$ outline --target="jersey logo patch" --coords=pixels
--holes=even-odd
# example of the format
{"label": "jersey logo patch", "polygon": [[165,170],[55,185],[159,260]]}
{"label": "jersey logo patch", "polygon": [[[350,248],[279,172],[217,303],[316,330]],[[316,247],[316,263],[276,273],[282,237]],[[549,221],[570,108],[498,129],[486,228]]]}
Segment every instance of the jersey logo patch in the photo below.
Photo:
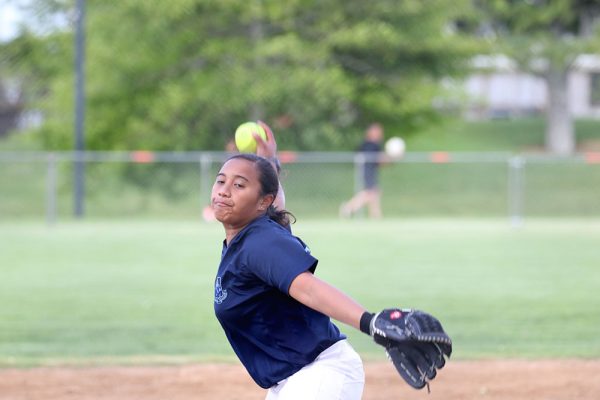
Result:
{"label": "jersey logo patch", "polygon": [[220,304],[226,299],[227,295],[227,290],[223,290],[222,286],[221,285],[221,277],[217,277],[216,279],[215,286],[215,297],[214,299],[215,303]]}

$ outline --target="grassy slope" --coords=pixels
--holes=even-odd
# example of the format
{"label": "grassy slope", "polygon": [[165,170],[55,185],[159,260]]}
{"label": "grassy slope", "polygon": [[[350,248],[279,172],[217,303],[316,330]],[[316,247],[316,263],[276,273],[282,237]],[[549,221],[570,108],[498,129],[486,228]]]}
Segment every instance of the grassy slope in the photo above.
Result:
{"label": "grassy slope", "polygon": [[[509,151],[516,152],[539,151],[543,148],[545,123],[541,118],[523,118],[521,119],[510,119],[468,122],[461,120],[446,121],[445,125],[434,127],[413,137],[409,135],[407,139],[407,147],[409,151],[435,151],[439,150],[452,151]],[[594,120],[576,120],[575,128],[578,150],[600,150],[599,144],[600,138],[600,121]],[[402,137],[402,130],[398,129],[398,134]]]}

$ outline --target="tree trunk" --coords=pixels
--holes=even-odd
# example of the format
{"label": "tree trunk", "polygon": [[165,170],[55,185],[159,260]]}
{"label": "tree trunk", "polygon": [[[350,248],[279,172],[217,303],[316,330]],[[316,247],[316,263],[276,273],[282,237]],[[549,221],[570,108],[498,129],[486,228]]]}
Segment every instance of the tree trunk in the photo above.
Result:
{"label": "tree trunk", "polygon": [[563,69],[552,67],[545,75],[548,91],[548,103],[546,111],[546,125],[545,146],[546,150],[554,154],[561,155],[567,155],[572,154],[575,149],[575,136],[573,120],[569,109],[568,94],[568,68]]}

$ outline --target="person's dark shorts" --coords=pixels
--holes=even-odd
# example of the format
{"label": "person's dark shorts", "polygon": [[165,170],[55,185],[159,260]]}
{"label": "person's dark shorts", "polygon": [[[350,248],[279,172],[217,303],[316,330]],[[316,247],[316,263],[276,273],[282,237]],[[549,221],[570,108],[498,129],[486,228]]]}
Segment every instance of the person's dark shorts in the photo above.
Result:
{"label": "person's dark shorts", "polygon": [[378,186],[377,168],[376,164],[375,166],[366,165],[365,167],[364,174],[364,189],[370,190],[371,189],[376,189]]}

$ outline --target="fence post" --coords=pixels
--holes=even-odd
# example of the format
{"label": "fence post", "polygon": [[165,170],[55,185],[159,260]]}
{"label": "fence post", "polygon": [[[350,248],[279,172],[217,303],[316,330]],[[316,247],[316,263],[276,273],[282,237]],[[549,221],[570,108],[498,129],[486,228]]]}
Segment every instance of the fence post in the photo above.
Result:
{"label": "fence post", "polygon": [[524,188],[524,182],[523,169],[525,165],[525,161],[523,157],[519,156],[513,156],[508,159],[509,170],[508,185],[509,218],[513,227],[518,227],[522,225],[523,220]]}
{"label": "fence post", "polygon": [[48,161],[47,168],[46,197],[46,220],[48,225],[52,226],[56,223],[57,217],[57,174],[56,157],[54,153],[48,153],[47,160]]}

